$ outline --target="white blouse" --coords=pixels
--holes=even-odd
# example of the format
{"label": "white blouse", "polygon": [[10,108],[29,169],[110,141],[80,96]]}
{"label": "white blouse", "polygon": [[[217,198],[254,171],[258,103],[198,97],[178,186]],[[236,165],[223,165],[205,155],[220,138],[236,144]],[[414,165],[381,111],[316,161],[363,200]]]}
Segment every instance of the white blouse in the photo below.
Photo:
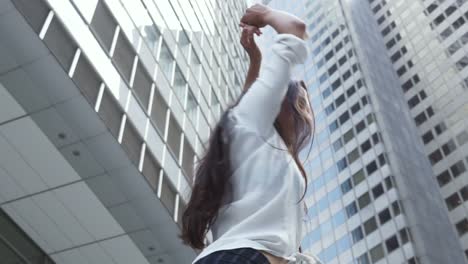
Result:
{"label": "white blouse", "polygon": [[232,195],[226,203],[220,210],[217,218],[211,229],[214,242],[207,246],[192,263],[216,251],[247,247],[268,252],[273,255],[287,259],[291,263],[299,263],[302,259],[306,263],[319,263],[316,258],[299,253],[298,249],[303,236],[303,229],[305,214],[305,201],[300,201],[305,189],[305,182],[293,158],[286,149],[285,143],[274,128],[273,124],[281,108],[281,104],[286,94],[292,66],[299,63],[303,63],[307,56],[307,49],[305,41],[291,34],[280,34],[275,37],[268,65],[263,65],[259,76],[237,105],[228,113],[227,136],[230,146],[231,165],[234,171],[230,181],[232,188]]}

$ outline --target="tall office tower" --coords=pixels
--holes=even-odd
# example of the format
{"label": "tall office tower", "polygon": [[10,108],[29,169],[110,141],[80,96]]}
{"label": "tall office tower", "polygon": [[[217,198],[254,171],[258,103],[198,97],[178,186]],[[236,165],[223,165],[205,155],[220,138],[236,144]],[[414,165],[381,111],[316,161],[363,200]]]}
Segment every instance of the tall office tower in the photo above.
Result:
{"label": "tall office tower", "polygon": [[115,264],[142,263],[190,263],[196,256],[195,252],[182,244],[179,238],[181,213],[188,199],[194,162],[204,150],[204,143],[221,112],[241,91],[241,81],[246,71],[245,55],[238,41],[238,22],[246,6],[242,1],[180,0],[0,0],[0,263],[110,263]]}
{"label": "tall office tower", "polygon": [[[319,256],[324,263],[465,263],[462,248],[454,227],[451,223],[427,154],[420,135],[421,117],[414,122],[412,112],[417,110],[437,117],[438,110],[432,100],[443,102],[449,114],[459,109],[452,122],[462,118],[460,77],[433,79],[447,70],[452,76],[459,74],[444,61],[439,69],[435,59],[445,55],[434,54],[434,50],[442,50],[442,46],[428,25],[422,28],[416,24],[422,18],[413,14],[414,8],[402,7],[398,9],[405,14],[412,32],[400,31],[399,43],[398,54],[390,57],[387,48],[390,35],[382,36],[381,31],[390,23],[388,31],[396,27],[388,18],[385,25],[378,25],[368,1],[326,0],[308,1],[304,0],[286,1],[272,0],[268,5],[294,13],[303,18],[308,25],[310,55],[303,67],[295,70],[297,76],[305,78],[316,117],[316,133],[312,151],[306,166],[310,179],[306,199],[309,209],[308,232],[303,241],[303,249]],[[423,103],[410,110],[400,81],[403,71],[394,68],[393,60],[402,53],[416,55],[420,48],[431,58],[406,60],[404,64],[412,67],[404,76],[412,77],[410,83],[402,86],[408,90],[417,82],[424,83],[425,93],[413,88],[408,94],[421,96],[432,103],[432,109]],[[422,6],[422,1],[393,1],[386,9],[394,10],[393,5],[405,5]],[[414,37],[422,43],[414,49],[401,39]],[[463,171],[465,167],[452,161],[446,163],[457,173]],[[455,152],[455,138],[450,145],[446,145],[440,152]],[[419,75],[419,71],[427,68],[432,72],[426,76]],[[430,154],[433,163],[443,155]],[[426,89],[432,81],[439,90]],[[416,36],[425,32],[431,37],[424,38]],[[395,17],[396,22],[403,23],[403,18]],[[460,142],[467,137],[462,133],[460,137]],[[463,124],[458,122],[457,133]],[[467,225],[462,223],[460,231]],[[463,65],[464,59],[456,65]]]}
{"label": "tall office tower", "polygon": [[468,173],[466,169],[468,162],[468,106],[468,23],[468,0],[427,1],[370,1],[371,10],[376,20],[394,69],[397,73],[404,97],[410,109],[410,114],[416,124],[418,136],[422,138],[425,153],[431,162],[433,172],[439,185],[439,191],[444,199],[449,212],[449,217],[459,237],[466,256],[468,257],[468,230],[467,207],[464,202],[468,200]]}

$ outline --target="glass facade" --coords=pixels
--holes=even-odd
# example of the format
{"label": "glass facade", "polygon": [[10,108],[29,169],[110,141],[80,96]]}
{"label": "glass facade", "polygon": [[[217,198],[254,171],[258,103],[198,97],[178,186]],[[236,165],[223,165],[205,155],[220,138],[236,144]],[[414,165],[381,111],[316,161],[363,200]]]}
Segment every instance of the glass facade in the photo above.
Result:
{"label": "glass facade", "polygon": [[467,59],[468,27],[465,23],[468,19],[468,1],[446,1],[432,0],[407,2],[403,1],[386,1],[368,0],[369,4],[381,35],[384,40],[387,52],[392,61],[392,65],[398,76],[400,86],[404,94],[404,99],[410,108],[409,112],[417,127],[418,136],[422,138],[424,146],[424,152],[431,164],[434,177],[438,181],[439,190],[445,202],[453,228],[459,237],[466,256],[468,257],[468,240],[462,227],[467,217],[464,192],[468,175],[466,171],[468,148],[466,143],[468,134],[467,117],[467,102],[468,80]]}
{"label": "glass facade", "polygon": [[[431,167],[418,136],[418,129],[411,117],[402,92],[398,74],[391,62],[397,58],[387,54],[388,45],[383,41],[384,35],[380,31],[367,1],[273,1],[266,1],[270,6],[293,13],[305,20],[308,26],[310,56],[303,67],[295,68],[295,78],[303,78],[307,84],[316,119],[315,138],[311,154],[305,164],[309,177],[308,193],[306,199],[309,209],[308,232],[303,241],[302,248],[316,255],[325,263],[438,263],[463,261],[459,244],[450,223],[441,197],[431,197],[438,189],[431,172]],[[456,144],[448,144],[444,150],[450,154],[456,148]],[[411,82],[423,82],[421,77],[413,73]],[[424,108],[426,115],[434,115],[434,109],[427,106]],[[402,49],[399,56],[403,56],[409,50]],[[434,248],[439,248],[437,255],[430,250]],[[270,30],[266,30],[268,37],[274,35]],[[453,198],[451,203],[457,203],[458,199]],[[423,96],[431,96],[428,90]],[[437,224],[439,231],[432,230]]]}

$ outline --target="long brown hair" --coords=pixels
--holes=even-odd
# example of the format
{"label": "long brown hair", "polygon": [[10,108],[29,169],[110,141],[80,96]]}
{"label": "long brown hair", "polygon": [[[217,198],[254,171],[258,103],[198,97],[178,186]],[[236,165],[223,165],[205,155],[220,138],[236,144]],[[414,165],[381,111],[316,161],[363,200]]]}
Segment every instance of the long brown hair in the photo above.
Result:
{"label": "long brown hair", "polygon": [[[190,199],[184,212],[182,218],[182,232],[180,236],[184,243],[195,249],[203,249],[205,246],[204,239],[208,231],[217,218],[219,210],[223,204],[224,200],[229,193],[229,180],[232,174],[229,154],[230,152],[229,139],[225,132],[228,111],[240,102],[242,95],[234,105],[230,106],[223,114],[213,131],[210,137],[207,150],[197,166],[195,173],[195,178]],[[288,87],[285,99],[285,105],[290,108],[294,122],[294,142],[288,142],[285,136],[285,131],[281,129],[281,125],[278,119],[275,120],[274,126],[287,145],[289,151],[301,172],[306,182],[306,189],[299,202],[303,199],[307,190],[307,177],[306,172],[299,158],[299,152],[310,143],[310,147],[312,146],[315,123],[313,111],[309,101],[300,95],[300,89],[304,89],[307,96],[307,89],[303,81],[290,81]],[[306,111],[307,107],[311,110],[311,114]]]}

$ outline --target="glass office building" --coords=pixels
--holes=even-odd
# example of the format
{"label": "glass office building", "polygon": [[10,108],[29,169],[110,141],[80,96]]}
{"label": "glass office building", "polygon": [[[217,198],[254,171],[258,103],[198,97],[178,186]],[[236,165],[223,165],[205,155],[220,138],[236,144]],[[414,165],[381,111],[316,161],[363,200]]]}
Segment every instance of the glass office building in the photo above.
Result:
{"label": "glass office building", "polygon": [[[304,19],[308,26],[310,55],[303,67],[295,69],[295,78],[305,78],[316,117],[315,141],[306,167],[310,180],[306,202],[309,208],[308,231],[302,245],[305,251],[315,254],[325,263],[465,263],[462,248],[443,199],[436,179],[434,158],[441,160],[444,156],[458,151],[461,162],[450,159],[443,170],[449,170],[447,183],[459,195],[453,210],[466,217],[466,208],[460,205],[464,193],[461,182],[466,181],[466,177],[458,177],[458,183],[448,183],[464,172],[466,151],[460,147],[466,140],[466,109],[465,83],[460,73],[463,69],[465,51],[460,51],[452,64],[447,60],[437,62],[443,55],[443,44],[428,23],[425,27],[417,25],[427,18],[420,7],[429,5],[428,1],[400,1],[308,0],[285,1],[263,1],[273,7],[291,12]],[[451,123],[439,127],[439,131],[455,129],[451,132],[453,144],[442,147],[439,154],[430,154],[429,145],[434,152],[435,142],[446,143],[442,138],[425,145],[421,139],[421,126],[431,129],[438,121],[429,126],[420,122],[432,123],[431,118]],[[397,57],[406,57],[404,70],[400,70]],[[414,95],[413,103],[428,99],[416,107],[407,101]],[[403,13],[406,20],[398,16],[389,19],[390,14]],[[433,104],[438,100],[448,110],[443,110]],[[467,227],[463,221],[457,228],[459,233]],[[415,38],[419,46],[404,44]],[[462,50],[461,30],[456,41]],[[421,111],[430,116],[417,117]],[[431,71],[426,74],[418,73],[426,69]],[[447,71],[447,77],[437,77]],[[429,89],[430,82],[437,88]],[[459,18],[465,13],[457,11]],[[417,35],[427,33],[426,38]]]}
{"label": "glass office building", "polygon": [[240,93],[247,66],[246,55],[239,44],[238,21],[246,7],[244,1],[182,0],[0,0],[0,155],[0,262],[17,263],[190,263],[197,253],[182,244],[179,238],[181,213],[189,197],[194,164],[204,150],[204,144],[221,113]]}
{"label": "glass office building", "polygon": [[468,174],[466,170],[468,163],[468,88],[468,23],[468,1],[460,0],[443,1],[439,0],[413,1],[375,1],[368,1],[374,17],[385,44],[387,53],[399,78],[399,84],[404,94],[404,100],[408,103],[410,114],[417,127],[417,134],[423,140],[425,154],[429,159],[443,199],[448,210],[451,223],[459,238],[466,256],[468,257],[468,217],[466,201],[468,200]]}

